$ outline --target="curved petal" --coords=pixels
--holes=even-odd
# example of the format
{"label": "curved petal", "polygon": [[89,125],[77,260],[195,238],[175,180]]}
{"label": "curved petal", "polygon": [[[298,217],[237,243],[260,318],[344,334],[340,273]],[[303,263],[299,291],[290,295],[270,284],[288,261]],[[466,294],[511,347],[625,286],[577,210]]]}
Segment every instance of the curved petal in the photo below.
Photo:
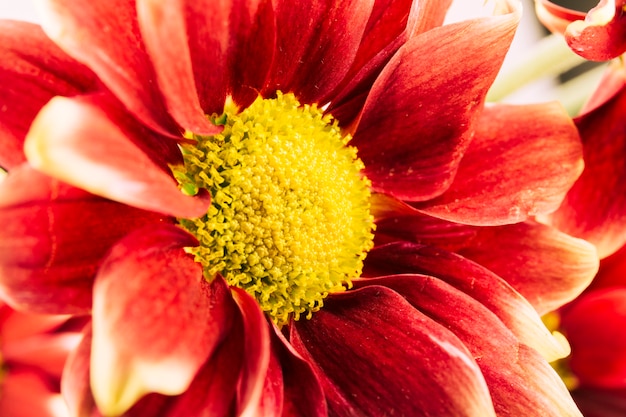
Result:
{"label": "curved petal", "polygon": [[605,388],[626,388],[626,335],[622,330],[626,325],[626,288],[610,288],[591,292],[578,299],[575,303],[563,311],[561,318],[561,327],[569,341],[572,349],[572,354],[568,361],[571,370],[578,379],[585,384]]}
{"label": "curved petal", "polygon": [[584,21],[578,20],[569,25],[565,32],[565,39],[572,50],[586,59],[594,61],[606,61],[626,53],[626,0],[600,0],[597,6],[589,11],[586,15]]}
{"label": "curved petal", "polygon": [[[69,417],[103,417],[97,408],[90,387],[90,356],[92,345],[92,328],[90,322],[83,331],[82,340],[76,349],[69,355],[61,381],[61,391],[69,412]],[[124,413],[124,417],[159,417],[164,415],[164,411],[168,405],[170,398],[157,394],[148,394],[138,401],[128,412]]]}
{"label": "curved petal", "polygon": [[3,226],[0,230],[0,291],[5,301],[15,308],[34,312],[58,314],[87,314],[91,307],[93,279],[102,258],[115,242],[134,229],[146,225],[168,221],[164,216],[136,209],[97,197],[41,174],[26,164],[12,170],[0,185],[0,222]]}
{"label": "curved petal", "polygon": [[355,289],[375,285],[388,287],[405,297],[409,303],[459,337],[476,360],[488,385],[497,415],[508,416],[580,416],[564,384],[545,359],[535,352],[520,344],[510,330],[489,310],[470,296],[438,279],[422,275],[398,275],[372,279],[354,281]]}
{"label": "curved petal", "polygon": [[4,366],[12,367],[17,365],[37,369],[53,377],[60,378],[68,355],[78,344],[80,340],[80,333],[63,332],[58,334],[42,334],[11,343],[3,343],[2,352]]}
{"label": "curved petal", "polygon": [[433,200],[415,206],[421,210],[433,216],[460,223],[489,226],[521,222],[530,216],[554,212],[583,170],[582,146],[574,124],[560,105],[555,103],[522,106],[498,105],[486,108],[481,116],[475,136],[460,164],[455,178],[448,190]]}
{"label": "curved petal", "polygon": [[[206,213],[211,198],[207,191],[192,197],[183,194],[172,174],[163,166],[165,161],[154,160],[151,156],[158,155],[158,151],[163,150],[165,154],[176,154],[171,148],[177,144],[162,137],[156,137],[117,108],[104,96],[99,95],[74,99],[56,97],[47,104],[34,121],[25,143],[25,152],[30,163],[36,168],[54,177],[95,194],[136,207],[178,217],[199,217]],[[154,138],[150,143],[147,138]]]}
{"label": "curved petal", "polygon": [[32,416],[45,417],[55,417],[64,414],[58,414],[64,412],[63,405],[58,393],[50,385],[48,381],[38,373],[26,370],[15,370],[3,376],[2,387],[2,395],[0,395],[0,414],[4,417],[28,417]]}
{"label": "curved petal", "polygon": [[620,417],[626,414],[626,389],[606,389],[591,387],[581,387],[572,391],[572,395],[577,404],[585,417]]}
{"label": "curved petal", "polygon": [[43,105],[56,95],[69,96],[95,90],[98,84],[96,77],[90,70],[69,57],[47,38],[39,26],[30,23],[5,20],[0,21],[0,167],[10,169],[25,161],[23,150],[24,139],[32,121]]}
{"label": "curved petal", "polygon": [[151,392],[174,395],[185,391],[202,365],[211,355],[230,329],[235,307],[225,282],[218,277],[210,283],[203,278],[201,267],[182,248],[196,244],[195,239],[177,226],[165,225],[138,230],[115,245],[101,266],[94,285],[93,319],[93,339],[91,359],[91,385],[98,408],[105,414],[117,415],[127,410],[142,396]]}
{"label": "curved petal", "polygon": [[591,283],[598,269],[598,258],[595,248],[584,240],[573,238],[548,226],[530,222],[491,228],[479,228],[475,237],[457,253],[486,267],[504,279],[518,291],[533,305],[541,316],[562,306],[576,297]]}
{"label": "curved petal", "polygon": [[[415,37],[405,44],[389,62],[374,84],[368,97],[351,144],[358,148],[360,157],[366,165],[365,173],[371,181],[374,191],[386,193],[407,201],[422,201],[435,197],[447,189],[455,173],[461,156],[469,144],[474,123],[482,109],[485,96],[500,67],[519,20],[519,9],[509,14],[467,21],[434,29]],[[483,52],[488,48],[491,52],[487,60]]]}
{"label": "curved petal", "polygon": [[285,417],[323,417],[328,415],[326,400],[324,394],[321,384],[310,363],[303,358],[285,338],[280,331],[274,325],[273,342],[274,353],[279,357],[282,373],[282,377],[284,392],[284,401],[281,415]]}
{"label": "curved petal", "polygon": [[197,133],[208,134],[207,127],[214,131],[218,128],[208,124],[205,114],[222,113],[227,94],[235,94],[235,101],[243,105],[240,90],[245,87],[247,94],[253,92],[255,98],[263,87],[272,58],[274,43],[273,14],[270,2],[265,0],[243,0],[230,2],[170,0],[166,1],[142,0],[137,3],[140,27],[149,53],[155,65],[155,70],[162,90],[171,112],[179,123],[187,129]]}
{"label": "curved petal", "polygon": [[[361,110],[371,86],[391,57],[411,36],[415,31],[424,8],[423,3],[410,0],[397,1],[381,0],[376,0],[357,53],[350,69],[332,96],[332,100],[327,110],[345,126],[349,125],[356,117]],[[430,1],[428,5],[444,3]]]}
{"label": "curved petal", "polygon": [[591,284],[588,290],[612,287],[626,287],[626,246],[623,246],[622,248],[610,256],[605,258],[600,261],[600,267],[598,273]]}
{"label": "curved petal", "polygon": [[551,224],[569,234],[589,241],[597,247],[600,257],[608,256],[626,243],[626,155],[623,151],[626,147],[626,119],[623,115],[626,111],[626,76],[616,71],[615,76],[621,80],[622,85],[620,91],[603,104],[574,120],[583,139],[585,170],[569,192],[560,208],[550,218]]}
{"label": "curved petal", "polygon": [[266,377],[269,367],[271,351],[269,325],[255,300],[243,290],[236,288],[231,288],[232,293],[243,319],[245,350],[242,374],[239,384],[237,406],[237,412],[240,417],[255,417],[260,410],[264,410],[262,402]]}
{"label": "curved petal", "polygon": [[68,54],[94,71],[102,81],[124,104],[137,118],[156,131],[178,135],[178,128],[166,110],[158,85],[152,64],[147,54],[139,31],[134,0],[112,0],[105,3],[76,0],[38,0],[37,4],[42,22],[42,26],[47,35]]}
{"label": "curved petal", "polygon": [[415,211],[414,213],[406,214],[382,219],[376,222],[375,244],[380,245],[400,241],[404,241],[435,246],[451,252],[455,252],[464,247],[473,240],[481,228],[448,221],[433,217],[426,214]]}
{"label": "curved petal", "polygon": [[4,346],[13,342],[47,333],[51,333],[57,328],[62,326],[71,316],[67,315],[46,315],[27,313],[16,311],[7,305],[0,301],[0,338]]}
{"label": "curved petal", "polygon": [[536,14],[539,19],[552,33],[564,34],[569,24],[575,21],[584,19],[585,13],[569,9],[558,5],[546,0],[535,0],[535,8]]}
{"label": "curved petal", "polygon": [[278,90],[285,92],[293,92],[301,102],[325,104],[332,92],[347,73],[355,57],[374,4],[374,0],[318,0],[310,2],[294,2],[290,0],[278,0],[275,7],[276,23],[276,40],[274,60],[264,95],[272,95]]}
{"label": "curved petal", "polygon": [[296,350],[312,363],[325,389],[330,413],[337,416],[398,414],[405,415],[495,416],[488,389],[477,365],[463,344],[450,332],[415,309],[401,296],[385,287],[373,286],[364,289],[331,295],[325,301],[324,308],[314,314],[311,320],[299,320],[291,328],[291,341]]}
{"label": "curved petal", "polygon": [[[230,416],[235,405],[237,388],[241,373],[244,360],[246,353],[244,349],[246,336],[241,318],[235,309],[233,316],[233,324],[229,332],[224,340],[198,372],[195,378],[182,395],[175,397],[168,397],[171,405],[167,410],[166,417],[181,417],[200,416],[223,417]],[[154,416],[161,416],[165,413],[161,411]],[[144,417],[144,414],[137,414],[137,417]]]}
{"label": "curved petal", "polygon": [[406,243],[396,243],[374,248],[365,260],[364,277],[383,275],[413,273],[429,275],[440,279],[471,296],[492,311],[513,333],[523,343],[537,350],[549,361],[564,357],[569,353],[569,347],[563,345],[562,341],[553,337],[542,322],[538,314],[528,302],[504,280],[482,266],[455,254],[432,247]]}

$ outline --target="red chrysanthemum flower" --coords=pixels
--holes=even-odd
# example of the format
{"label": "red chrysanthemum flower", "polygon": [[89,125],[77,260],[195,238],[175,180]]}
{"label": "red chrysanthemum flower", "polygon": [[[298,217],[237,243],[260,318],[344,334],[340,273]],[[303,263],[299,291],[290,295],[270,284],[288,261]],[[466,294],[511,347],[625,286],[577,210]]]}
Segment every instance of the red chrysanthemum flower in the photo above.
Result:
{"label": "red chrysanthemum flower", "polygon": [[623,415],[626,411],[626,338],[622,330],[626,325],[626,245],[614,254],[602,260],[598,273],[590,287],[572,302],[558,311],[560,329],[567,337],[571,345],[571,355],[558,363],[568,382],[574,398],[585,416],[596,417],[605,417]]}
{"label": "red chrysanthemum flower", "polygon": [[61,375],[67,356],[80,342],[80,333],[70,323],[68,316],[48,316],[16,312],[2,302],[0,310],[0,414],[4,417],[64,417],[69,415],[60,393],[60,385]]}
{"label": "red chrysanthemum flower", "polygon": [[[547,219],[552,225],[569,234],[586,240],[595,245],[601,258],[611,255],[626,243],[626,155],[624,151],[626,144],[626,74],[623,60],[617,59],[610,63],[596,89],[574,121],[581,135],[584,150],[585,170],[569,192],[560,208]],[[626,23],[624,11],[613,11],[613,7],[625,8],[623,2],[617,5],[602,0],[599,5],[587,14],[587,20],[593,21],[599,14],[608,17],[613,16],[613,20],[606,25],[619,27],[626,32]],[[612,50],[603,59],[610,59],[626,51],[614,48],[620,37],[612,32],[610,37],[597,36],[589,39],[585,50],[590,51]],[[548,26],[561,15],[569,13],[568,21],[582,14],[552,5],[548,2],[543,1],[536,4],[544,8],[540,18]],[[574,51],[578,52],[575,45],[572,45],[566,33],[566,38]]]}
{"label": "red chrysanthemum flower", "polygon": [[555,210],[582,169],[582,152],[575,126],[558,105],[484,106],[484,100],[518,24],[520,11],[516,1],[498,1],[494,16],[441,26],[450,1],[252,1],[116,0],[111,1],[41,0],[44,33],[38,26],[6,21],[0,23],[0,163],[9,173],[0,186],[0,290],[12,306],[50,313],[91,314],[92,320],[65,371],[63,389],[73,414],[146,416],[251,415],[579,415],[564,386],[546,362],[563,354],[563,346],[543,327],[537,313],[559,307],[583,290],[598,267],[593,246],[528,219]]}
{"label": "red chrysanthemum flower", "polygon": [[571,49],[584,58],[594,61],[607,61],[626,53],[626,0],[600,0],[597,6],[586,13],[573,10],[557,5],[548,0],[535,0],[537,14],[540,20],[551,30],[556,33],[562,33]]}

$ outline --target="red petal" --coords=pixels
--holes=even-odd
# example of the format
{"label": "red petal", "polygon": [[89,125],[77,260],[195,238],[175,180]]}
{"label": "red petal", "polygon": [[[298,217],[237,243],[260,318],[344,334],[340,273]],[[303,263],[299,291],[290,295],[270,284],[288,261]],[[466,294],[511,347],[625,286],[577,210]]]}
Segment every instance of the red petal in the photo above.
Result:
{"label": "red petal", "polygon": [[431,215],[460,223],[480,225],[494,225],[520,222],[531,216],[555,211],[583,169],[582,148],[576,128],[560,105],[548,104],[518,106],[500,105],[486,108],[481,117],[474,139],[460,163],[454,182],[446,192],[435,199],[416,206]]}
{"label": "red petal", "polygon": [[373,285],[388,287],[405,297],[409,303],[452,332],[461,339],[478,363],[489,387],[497,414],[505,416],[528,416],[532,415],[553,416],[578,415],[576,408],[566,388],[560,378],[543,358],[520,343],[495,315],[474,299],[449,285],[433,277],[417,275],[402,275],[355,281],[355,288]]}
{"label": "red petal", "polygon": [[535,8],[537,16],[544,25],[554,33],[563,34],[569,24],[577,20],[581,20],[585,17],[585,13],[569,9],[555,4],[547,0],[535,0]]}
{"label": "red petal", "polygon": [[80,339],[80,333],[69,333],[49,334],[44,334],[31,337],[27,339],[10,343],[3,343],[2,352],[4,364],[9,366],[17,364],[24,366],[33,367],[46,373],[54,377],[60,378],[69,352],[77,346]]}
{"label": "red petal", "polygon": [[600,268],[596,276],[590,286],[590,289],[597,289],[617,286],[620,287],[626,287],[626,245],[610,256],[601,260],[600,263]]}
{"label": "red petal", "polygon": [[[419,13],[423,11],[422,2],[417,3],[410,0],[397,1],[381,0],[376,0],[353,64],[337,90],[332,96],[332,101],[328,109],[344,126],[352,122],[361,110],[367,94],[373,83],[391,57],[412,35],[419,20]],[[436,2],[428,2],[432,4]]]}
{"label": "red petal", "polygon": [[617,57],[626,52],[626,13],[624,13],[626,6],[626,0],[600,0],[597,6],[589,11],[583,21],[577,21],[569,25],[565,33],[565,37],[568,44],[573,51],[587,59],[595,61],[606,61]]}
{"label": "red petal", "polygon": [[178,134],[177,127],[167,112],[161,95],[153,68],[140,35],[137,21],[135,0],[113,0],[103,3],[78,0],[42,0],[39,9],[44,30],[51,39],[71,56],[90,67],[135,116],[154,130]]}
{"label": "red petal", "polygon": [[552,337],[531,305],[505,281],[487,269],[458,255],[432,247],[406,243],[395,243],[376,248],[369,252],[365,262],[364,277],[411,273],[423,274],[437,277],[469,295],[491,310],[513,333],[523,343],[537,350],[550,361],[566,356],[568,350],[560,341]]}
{"label": "red petal", "polygon": [[290,0],[276,1],[276,28],[277,34],[274,59],[270,79],[266,87],[267,95],[279,90],[286,92],[293,91],[300,101],[307,103],[319,102],[323,104],[329,99],[329,95],[346,75],[355,57],[375,0],[327,0],[312,2],[294,2]]}
{"label": "red petal", "polygon": [[[519,10],[507,15],[472,20],[433,29],[412,39],[398,51],[375,82],[365,104],[352,144],[359,149],[359,156],[366,165],[365,173],[372,182],[374,190],[392,195],[403,200],[422,201],[440,194],[447,189],[456,170],[460,158],[469,143],[474,122],[481,111],[484,98],[500,67],[519,20]],[[491,50],[488,58],[484,54],[485,49]],[[458,57],[460,50],[463,56],[455,60],[450,57]]]}
{"label": "red petal", "polygon": [[55,417],[67,413],[60,395],[50,386],[46,380],[36,373],[24,370],[10,372],[3,376],[2,387],[2,395],[0,395],[0,414],[4,417]]}
{"label": "red petal", "polygon": [[[561,207],[551,217],[552,224],[565,232],[589,241],[597,247],[600,257],[608,256],[626,243],[626,161],[624,151],[626,147],[626,119],[623,115],[626,111],[626,78],[623,71],[618,72],[611,70],[607,76],[610,80],[621,80],[621,89],[607,101],[575,120],[583,140],[585,168],[581,176],[569,192]],[[607,93],[601,88],[597,94],[606,97]]]}
{"label": "red petal", "polygon": [[95,76],[85,67],[71,59],[46,37],[40,27],[30,23],[5,20],[0,20],[0,115],[0,166],[6,169],[10,169],[24,161],[23,148],[24,139],[31,123],[38,111],[55,95],[69,96],[95,89],[97,84]]}
{"label": "red petal", "polygon": [[[167,417],[209,416],[213,417],[230,416],[236,401],[236,393],[242,367],[246,353],[244,349],[246,335],[239,315],[234,311],[234,323],[229,333],[210,358],[202,367],[189,387],[182,395],[170,398],[171,407],[167,410]],[[163,412],[155,414],[155,417],[162,416]],[[144,417],[144,414],[137,413],[137,417]]]}
{"label": "red petal", "polygon": [[14,307],[35,312],[85,314],[91,309],[92,284],[97,268],[103,256],[116,241],[134,229],[145,225],[166,221],[164,217],[154,213],[142,211],[94,196],[41,174],[25,164],[11,171],[0,185],[0,222],[4,225],[0,230],[0,289],[6,301]]}
{"label": "red petal", "polygon": [[292,328],[291,340],[295,348],[306,358],[313,363],[324,386],[331,414],[336,415],[439,415],[495,416],[487,388],[478,367],[462,343],[451,333],[413,308],[398,294],[384,287],[374,286],[328,297],[322,310],[314,314],[312,319],[297,321]]}
{"label": "red petal", "polygon": [[80,343],[74,351],[68,357],[61,381],[61,391],[68,407],[70,416],[74,417],[85,416],[97,417],[100,413],[94,413],[95,405],[90,389],[89,382],[89,368],[92,333],[90,323],[83,331],[83,337]]}
{"label": "red petal", "polygon": [[[189,35],[187,29],[188,25],[193,39],[192,44],[196,44],[194,29],[198,21],[202,21],[207,34],[213,33],[230,26],[218,24],[229,14],[220,14],[221,8],[212,7],[208,2],[160,1],[145,0],[136,2],[140,27],[149,54],[155,66],[155,72],[170,112],[180,125],[187,130],[206,135],[219,132],[219,128],[208,121],[202,108],[194,80],[191,51],[193,50],[188,39]],[[212,72],[222,65],[219,58],[209,64]],[[221,112],[225,98],[223,94],[217,101],[216,111]],[[212,91],[223,92],[219,82],[212,82],[210,86]],[[206,45],[213,46],[213,39],[208,35],[204,40]],[[215,8],[215,13],[208,11]],[[204,50],[210,50],[205,46]]]}
{"label": "red petal", "polygon": [[284,337],[276,327],[274,327],[273,347],[276,355],[279,357],[282,370],[282,378],[284,393],[284,400],[282,416],[289,417],[324,417],[328,414],[326,401],[322,387],[310,363],[304,359]]}
{"label": "red petal", "polygon": [[569,365],[572,371],[582,384],[607,388],[626,388],[626,335],[623,331],[626,325],[626,288],[610,288],[591,292],[577,300],[572,306],[564,310],[561,319],[561,326],[567,337],[572,349],[572,354],[569,359]]}
{"label": "red petal", "polygon": [[585,241],[573,238],[550,227],[535,223],[522,223],[516,225],[477,229],[477,235],[463,248],[457,251],[462,255],[486,267],[503,278],[524,296],[541,315],[554,310],[575,298],[589,285],[598,269],[598,258],[594,247]]}
{"label": "red petal", "polygon": [[230,328],[234,306],[225,282],[218,277],[210,284],[203,277],[201,267],[182,248],[196,244],[192,236],[174,226],[165,225],[139,230],[126,237],[115,246],[102,264],[94,285],[93,320],[93,340],[91,360],[91,384],[97,404],[104,414],[119,414],[127,410],[138,398],[151,391],[175,396],[185,391],[202,365],[210,356]]}
{"label": "red petal", "polygon": [[415,211],[413,213],[392,217],[385,218],[377,221],[376,226],[375,240],[377,245],[401,241],[414,242],[420,244],[426,244],[439,247],[448,251],[455,252],[464,247],[474,239],[480,228],[447,221]]}
{"label": "red petal", "polygon": [[[103,417],[97,409],[90,387],[90,354],[92,346],[92,334],[91,323],[84,329],[82,341],[69,357],[61,381],[61,389],[71,417]],[[167,397],[156,394],[148,394],[136,403],[128,412],[124,413],[124,417],[162,417],[171,397]]]}
{"label": "red petal", "polygon": [[248,417],[254,417],[264,408],[262,402],[265,382],[270,360],[270,336],[267,322],[255,300],[244,291],[238,288],[232,288],[233,296],[242,315],[245,339],[244,360],[238,395],[237,412],[239,416]]}
{"label": "red petal", "polygon": [[[198,217],[206,213],[210,196],[206,191],[194,197],[184,195],[170,172],[163,166],[165,162],[172,162],[175,153],[170,146],[177,146],[173,141],[156,135],[137,124],[105,96],[98,95],[80,99],[54,98],[37,116],[26,140],[25,149],[29,162],[38,169],[56,178],[101,196],[140,208],[179,217]],[[162,149],[167,156],[154,160]]]}
{"label": "red petal", "polygon": [[626,415],[626,389],[617,389],[613,390],[590,387],[581,387],[574,390],[571,394],[585,417],[621,417]]}
{"label": "red petal", "polygon": [[25,339],[45,333],[50,332],[54,329],[60,326],[68,320],[69,315],[45,315],[20,312],[14,310],[0,301],[0,338],[4,346],[5,345],[21,339]]}
{"label": "red petal", "polygon": [[[168,1],[157,1],[145,0],[138,3],[140,25],[162,89],[171,111],[182,126],[197,133],[209,133],[207,127],[215,131],[216,127],[208,124],[204,114],[222,113],[227,94],[238,93],[244,86],[248,94],[254,90],[254,98],[262,88],[272,59],[272,50],[274,43],[273,16],[269,2],[261,0],[235,1],[218,4],[211,0],[197,1],[172,0]],[[235,98],[238,103],[240,96],[236,94]]]}

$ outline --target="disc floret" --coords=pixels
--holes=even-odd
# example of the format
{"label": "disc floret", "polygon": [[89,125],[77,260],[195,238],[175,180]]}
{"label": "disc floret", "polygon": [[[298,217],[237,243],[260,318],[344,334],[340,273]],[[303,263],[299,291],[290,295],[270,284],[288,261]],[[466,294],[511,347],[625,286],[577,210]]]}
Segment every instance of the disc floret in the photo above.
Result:
{"label": "disc floret", "polygon": [[347,145],[351,137],[343,134],[332,116],[325,114],[315,105],[301,105],[293,95],[279,93],[274,99],[258,99],[242,112],[231,102],[227,103],[224,114],[212,118],[215,123],[223,126],[223,132],[213,136],[189,135],[196,143],[182,145],[185,165],[173,169],[183,191],[193,194],[203,187],[211,193],[212,203],[206,215],[197,219],[179,219],[181,226],[197,237],[200,245],[190,249],[209,280],[220,274],[232,285],[244,289],[257,300],[261,308],[280,326],[292,317],[297,320],[304,314],[308,318],[323,306],[323,299],[330,293],[342,291],[351,286],[351,279],[360,276],[364,259],[372,244],[374,227],[369,205],[369,181],[362,173],[363,165],[356,155],[356,149]]}

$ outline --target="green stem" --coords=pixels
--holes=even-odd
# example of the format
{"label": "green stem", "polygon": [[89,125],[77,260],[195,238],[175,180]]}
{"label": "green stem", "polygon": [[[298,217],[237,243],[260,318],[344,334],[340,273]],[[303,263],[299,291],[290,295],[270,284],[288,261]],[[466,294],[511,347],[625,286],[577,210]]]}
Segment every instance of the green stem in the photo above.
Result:
{"label": "green stem", "polygon": [[556,99],[561,102],[571,116],[577,115],[584,104],[597,87],[602,76],[606,70],[606,65],[601,65],[586,72],[568,81],[557,87],[556,92]]}
{"label": "green stem", "polygon": [[585,62],[585,60],[574,53],[570,50],[562,36],[556,35],[549,35],[537,43],[513,68],[503,71],[499,74],[491,88],[487,97],[487,101],[499,101],[520,88],[536,80],[547,77],[553,77],[558,75]]}

